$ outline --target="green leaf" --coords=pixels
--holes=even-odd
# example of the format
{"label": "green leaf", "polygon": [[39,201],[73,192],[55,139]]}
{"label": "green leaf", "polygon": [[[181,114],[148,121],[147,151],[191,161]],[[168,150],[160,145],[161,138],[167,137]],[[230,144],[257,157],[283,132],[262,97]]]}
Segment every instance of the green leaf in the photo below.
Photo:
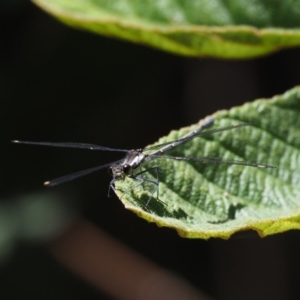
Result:
{"label": "green leaf", "polygon": [[147,45],[178,54],[192,56],[209,56],[225,58],[244,58],[260,56],[284,48],[300,45],[300,2],[292,0],[196,0],[190,1],[168,0],[116,0],[112,1],[100,0],[33,0],[33,2],[68,25],[78,28],[88,30],[98,34],[115,37]]}
{"label": "green leaf", "polygon": [[[250,229],[256,230],[261,237],[293,229],[300,229],[300,90],[300,86],[276,97],[269,100],[258,100],[227,111],[223,110],[214,114],[215,122],[207,130],[247,122],[252,122],[248,126],[195,138],[166,153],[169,155],[187,157],[218,157],[229,160],[249,161],[272,165],[277,168],[264,168],[247,166],[178,161],[171,159],[155,159],[143,164],[141,168],[146,169],[155,165],[159,165],[159,201],[155,193],[147,206],[146,204],[151,194],[155,189],[155,185],[148,182],[133,188],[139,181],[127,177],[124,181],[120,180],[116,182],[117,193],[125,207],[150,222],[154,222],[159,226],[165,226],[176,229],[182,237],[207,239],[213,237],[228,238],[234,233]],[[164,143],[178,138],[195,129],[198,125],[170,132],[167,137],[161,138],[157,143]],[[156,181],[156,174],[154,169],[140,175],[152,180]]]}

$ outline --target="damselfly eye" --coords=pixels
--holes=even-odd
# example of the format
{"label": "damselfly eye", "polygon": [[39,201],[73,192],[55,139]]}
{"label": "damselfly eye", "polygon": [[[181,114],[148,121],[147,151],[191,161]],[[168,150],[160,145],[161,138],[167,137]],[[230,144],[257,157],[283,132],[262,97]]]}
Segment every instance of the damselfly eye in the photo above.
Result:
{"label": "damselfly eye", "polygon": [[124,164],[123,167],[123,171],[125,174],[129,174],[131,170],[131,166],[128,164]]}
{"label": "damselfly eye", "polygon": [[114,174],[113,169],[112,167],[109,167],[108,170],[109,175],[113,177]]}

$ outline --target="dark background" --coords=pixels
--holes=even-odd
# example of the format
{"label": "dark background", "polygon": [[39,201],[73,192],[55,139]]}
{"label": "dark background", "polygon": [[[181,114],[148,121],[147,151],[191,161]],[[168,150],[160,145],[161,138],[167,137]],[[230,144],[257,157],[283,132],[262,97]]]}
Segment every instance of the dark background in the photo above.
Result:
{"label": "dark background", "polygon": [[[52,193],[42,186],[43,181],[120,158],[119,154],[9,144],[11,140],[54,141],[82,142],[127,149],[142,147],[155,141],[172,130],[195,123],[207,115],[221,109],[227,109],[261,97],[269,97],[283,92],[299,83],[299,49],[287,50],[262,58],[245,61],[224,61],[212,59],[200,59],[176,56],[153,49],[76,30],[63,25],[28,2],[4,1],[0,6],[0,92],[1,170],[0,175],[2,207],[10,207],[9,216],[14,216],[14,205],[32,193]],[[106,170],[51,189],[61,197],[69,199],[72,209],[119,240],[161,266],[180,275],[193,285],[215,298],[230,299],[298,299],[300,290],[298,281],[300,262],[299,256],[300,246],[298,231],[261,239],[256,234],[232,237],[229,241],[217,240],[188,240],[179,237],[175,231],[150,224],[126,210],[116,197],[107,198],[107,190],[110,179]],[[43,243],[16,235],[11,237],[7,247],[0,250],[0,299],[103,299],[107,297],[57,262]],[[0,246],[10,226],[0,221]]]}

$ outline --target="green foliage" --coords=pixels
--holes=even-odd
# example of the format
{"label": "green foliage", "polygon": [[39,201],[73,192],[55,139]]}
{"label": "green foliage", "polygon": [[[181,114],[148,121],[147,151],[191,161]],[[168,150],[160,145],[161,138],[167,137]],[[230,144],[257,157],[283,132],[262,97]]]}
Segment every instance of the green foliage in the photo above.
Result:
{"label": "green foliage", "polygon": [[284,48],[300,45],[300,2],[289,0],[282,1],[268,0],[195,0],[191,1],[169,0],[117,0],[113,1],[95,0],[32,0],[36,4],[68,25],[90,31],[99,34],[123,39],[147,45],[178,54],[192,56],[210,56],[224,58],[243,58],[259,56]]}
{"label": "green foliage", "polygon": [[[160,226],[175,228],[182,237],[207,239],[213,237],[229,238],[233,233],[250,229],[256,230],[260,236],[264,236],[293,229],[300,229],[299,207],[300,203],[300,117],[300,88],[296,88],[282,95],[269,100],[260,100],[226,111],[221,111],[214,114],[215,120],[212,129],[245,122],[251,122],[250,126],[196,138],[172,150],[171,155],[187,157],[220,157],[224,159],[250,161],[272,165],[277,168],[259,168],[255,167],[179,161],[168,159],[157,159],[146,163],[145,168],[155,165],[159,165],[159,202],[154,198],[146,205],[154,185],[149,183],[130,190],[137,182],[131,178],[116,183],[118,195],[125,206],[143,218]],[[167,137],[162,138],[157,142],[162,143],[176,139],[194,129],[196,125],[176,131],[172,131]],[[151,172],[148,178],[156,180],[155,172]]]}

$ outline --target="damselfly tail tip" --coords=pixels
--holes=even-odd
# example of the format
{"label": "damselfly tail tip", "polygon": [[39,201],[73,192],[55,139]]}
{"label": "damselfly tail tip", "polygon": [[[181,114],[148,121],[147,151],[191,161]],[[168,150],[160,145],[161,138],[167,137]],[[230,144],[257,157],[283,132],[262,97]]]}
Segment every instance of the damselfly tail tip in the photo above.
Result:
{"label": "damselfly tail tip", "polygon": [[44,184],[45,186],[49,186],[51,182],[49,181],[45,181]]}
{"label": "damselfly tail tip", "polygon": [[11,143],[19,143],[21,141],[17,140],[12,140]]}

